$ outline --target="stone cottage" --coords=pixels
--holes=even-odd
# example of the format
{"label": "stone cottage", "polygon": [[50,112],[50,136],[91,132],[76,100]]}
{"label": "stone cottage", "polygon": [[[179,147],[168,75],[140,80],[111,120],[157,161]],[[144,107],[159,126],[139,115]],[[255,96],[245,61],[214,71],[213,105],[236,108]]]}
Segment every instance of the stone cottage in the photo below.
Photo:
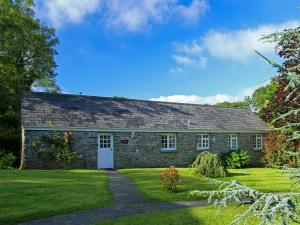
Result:
{"label": "stone cottage", "polygon": [[248,109],[191,104],[162,102],[119,98],[87,96],[79,95],[23,92],[21,100],[22,146],[22,160],[25,168],[54,168],[58,166],[53,162],[43,160],[38,157],[36,143],[39,143],[42,135],[51,135],[54,129],[60,131],[72,131],[72,147],[77,153],[77,159],[73,166],[75,168],[92,168],[96,169],[109,168],[157,167],[165,167],[170,165],[181,166],[187,166],[193,161],[198,153],[202,151],[223,152],[241,149],[249,152],[252,156],[254,165],[260,165],[263,147],[263,137],[268,131],[268,125]]}

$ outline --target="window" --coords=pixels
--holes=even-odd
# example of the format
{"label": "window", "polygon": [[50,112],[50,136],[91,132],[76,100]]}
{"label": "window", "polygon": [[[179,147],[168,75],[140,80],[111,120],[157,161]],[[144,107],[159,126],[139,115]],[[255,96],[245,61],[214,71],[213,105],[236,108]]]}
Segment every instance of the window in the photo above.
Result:
{"label": "window", "polygon": [[228,135],[228,149],[231,150],[237,150],[238,148],[238,138],[237,134],[232,134]]}
{"label": "window", "polygon": [[197,149],[200,150],[206,150],[210,149],[209,135],[207,134],[201,134],[197,136]]}
{"label": "window", "polygon": [[263,143],[262,139],[262,135],[260,134],[256,134],[255,136],[254,134],[253,145],[253,149],[259,150],[262,149],[262,143]]}
{"label": "window", "polygon": [[111,135],[109,134],[103,134],[99,135],[99,147],[102,148],[100,149],[111,148]]}
{"label": "window", "polygon": [[161,141],[162,147],[161,145],[161,150],[176,150],[176,135],[174,134],[162,134],[161,137]]}

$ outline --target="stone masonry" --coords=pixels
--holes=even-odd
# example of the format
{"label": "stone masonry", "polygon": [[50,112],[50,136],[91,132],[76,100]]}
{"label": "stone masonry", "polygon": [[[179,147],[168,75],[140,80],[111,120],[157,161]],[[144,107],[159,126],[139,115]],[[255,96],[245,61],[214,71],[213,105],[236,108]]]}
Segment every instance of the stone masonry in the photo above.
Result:
{"label": "stone masonry", "polygon": [[[197,132],[180,132],[176,133],[176,150],[168,152],[161,151],[161,132],[113,132],[114,152],[114,164],[115,168],[153,167],[165,167],[173,165],[178,167],[190,165],[200,151],[196,148],[197,140]],[[75,168],[80,168],[97,169],[97,164],[98,132],[73,131],[72,147],[78,152],[78,158],[72,167]],[[57,163],[41,160],[37,154],[38,149],[44,145],[39,138],[43,135],[51,135],[51,131],[33,131],[27,130],[25,133],[25,168],[42,168],[44,169],[59,168]],[[262,150],[253,150],[253,134],[247,133],[238,133],[238,143],[239,149],[248,151],[252,157],[252,162],[253,166],[258,166],[261,164]],[[210,151],[218,153],[229,151],[227,145],[228,133],[209,133],[210,137]]]}

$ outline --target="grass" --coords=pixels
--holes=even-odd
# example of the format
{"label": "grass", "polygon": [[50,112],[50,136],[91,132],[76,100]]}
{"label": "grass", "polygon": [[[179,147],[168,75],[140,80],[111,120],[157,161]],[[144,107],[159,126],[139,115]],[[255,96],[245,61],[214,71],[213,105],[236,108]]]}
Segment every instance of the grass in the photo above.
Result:
{"label": "grass", "polygon": [[[157,201],[166,201],[187,200],[189,191],[194,190],[211,190],[216,188],[216,187],[201,177],[191,174],[188,168],[178,168],[182,180],[182,184],[178,186],[178,193],[173,193],[162,191],[161,183],[159,179],[159,174],[165,169],[159,168],[144,169],[122,169],[121,172],[127,174],[139,190],[139,191],[143,193],[148,200]],[[235,169],[229,170],[229,177],[223,178],[221,180],[236,180],[248,186],[264,192],[287,192],[291,191],[292,182],[288,180],[288,175],[282,173],[279,169],[263,168],[250,168],[248,169]]]}
{"label": "grass", "polygon": [[[241,206],[237,207],[233,205],[223,208],[219,212],[213,205],[194,208],[173,210],[135,215],[104,221],[98,225],[138,225],[142,224],[153,225],[159,224],[162,225],[182,225],[180,224],[191,225],[197,224],[206,225],[219,225],[230,224],[236,215],[244,212],[247,208],[247,206]],[[155,169],[124,169],[120,171],[129,176],[133,181],[137,187],[149,200],[160,201],[167,201],[182,200],[186,199],[189,191],[197,189],[204,190],[210,190],[215,188],[215,187],[202,178],[191,174],[189,169],[183,168],[178,169],[183,181],[182,185],[180,185],[177,193],[171,193],[163,191],[159,179],[159,174],[165,169],[157,168]],[[236,180],[250,187],[266,192],[286,192],[291,191],[291,186],[292,182],[288,180],[287,174],[283,174],[280,170],[268,168],[251,168],[247,169],[241,169],[229,170],[229,176],[221,180]],[[260,222],[257,218],[249,217],[246,222],[250,225],[255,225]],[[300,191],[298,189],[294,191]]]}
{"label": "grass", "polygon": [[[186,209],[173,210],[161,212],[149,213],[137,215],[118,218],[116,219],[108,220],[98,224],[99,225],[138,225],[142,224],[153,225],[183,225],[221,225],[230,224],[236,214],[241,213],[247,209],[245,206],[242,206],[237,208],[233,206],[229,206],[226,208],[222,208],[219,213],[215,206],[204,206],[202,207]],[[252,218],[247,220],[248,225],[255,225],[259,223],[256,219]]]}
{"label": "grass", "polygon": [[165,170],[162,168],[143,168],[141,169],[125,169],[119,170],[123,173],[127,174],[141,193],[143,193],[146,198],[151,201],[169,201],[186,200],[189,191],[197,189],[208,190],[212,190],[216,188],[209,182],[203,178],[190,173],[189,169],[183,168],[178,168],[179,172],[182,182],[182,184],[178,186],[178,190],[177,193],[167,192],[162,190],[161,182],[159,178],[160,173]]}
{"label": "grass", "polygon": [[300,191],[300,187],[294,190],[291,190],[291,187],[294,181],[288,180],[288,174],[284,173],[279,169],[267,168],[248,168],[246,169],[235,169],[229,170],[230,175],[223,180],[236,180],[254,189],[259,190],[263,192],[283,192]]}
{"label": "grass", "polygon": [[[236,215],[241,214],[246,211],[248,206],[242,206],[229,205],[226,207],[221,207],[219,211],[215,206],[209,205],[211,206],[206,206],[194,208],[182,209],[142,214],[124,217],[104,221],[96,225],[139,225],[143,224],[148,225],[183,225],[222,225],[231,224],[231,223]],[[242,224],[253,225],[257,225],[262,221],[252,216],[248,216]],[[296,222],[292,222],[291,225],[295,225],[299,223]],[[280,221],[277,222],[280,224]]]}
{"label": "grass", "polygon": [[96,207],[113,206],[113,199],[109,190],[108,179],[103,171],[91,170],[71,170],[67,171],[61,170],[28,170],[16,171],[1,170],[0,175],[0,224],[14,224],[20,222],[66,213]]}

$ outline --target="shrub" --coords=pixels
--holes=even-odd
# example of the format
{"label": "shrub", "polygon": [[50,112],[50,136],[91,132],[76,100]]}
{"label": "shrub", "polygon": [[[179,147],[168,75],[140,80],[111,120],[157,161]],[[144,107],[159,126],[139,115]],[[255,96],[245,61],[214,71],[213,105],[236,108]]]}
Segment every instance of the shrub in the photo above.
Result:
{"label": "shrub", "polygon": [[217,154],[206,152],[201,152],[196,158],[196,159],[191,166],[193,172],[199,175],[202,175],[206,177],[214,178],[221,177],[225,177],[227,173],[225,168],[222,162],[219,158]]}
{"label": "shrub", "polygon": [[[39,157],[46,160],[54,160],[60,163],[63,168],[67,169],[71,167],[72,162],[76,160],[77,158],[77,154],[72,147],[71,143],[72,139],[72,133],[70,132],[61,132],[54,130],[54,132],[53,136],[43,136],[42,135],[41,140],[45,145],[46,143],[46,147],[41,147],[38,151],[38,157]],[[36,143],[33,143],[33,146],[37,148]]]}
{"label": "shrub", "polygon": [[234,151],[226,153],[225,154],[223,157],[224,157],[225,164],[227,168],[233,169],[238,168],[243,168],[249,165],[251,161],[251,158],[248,152],[241,150],[237,151]]}
{"label": "shrub", "polygon": [[296,152],[297,147],[295,143],[291,141],[288,141],[287,137],[280,133],[276,132],[272,132],[265,137],[264,144],[265,148],[264,149],[264,157],[263,159],[265,164],[271,167],[276,167],[286,165],[288,164],[289,166],[296,167],[300,165],[297,165],[297,160],[295,156],[291,156],[288,152]]}
{"label": "shrub", "polygon": [[177,190],[177,186],[180,182],[180,178],[179,174],[177,170],[174,166],[170,166],[170,167],[165,170],[165,171],[160,174],[160,179],[162,182],[163,189],[167,191],[176,192]]}
{"label": "shrub", "polygon": [[0,169],[13,169],[13,165],[16,159],[16,157],[11,153],[7,153],[5,154],[1,154],[0,157]]}

